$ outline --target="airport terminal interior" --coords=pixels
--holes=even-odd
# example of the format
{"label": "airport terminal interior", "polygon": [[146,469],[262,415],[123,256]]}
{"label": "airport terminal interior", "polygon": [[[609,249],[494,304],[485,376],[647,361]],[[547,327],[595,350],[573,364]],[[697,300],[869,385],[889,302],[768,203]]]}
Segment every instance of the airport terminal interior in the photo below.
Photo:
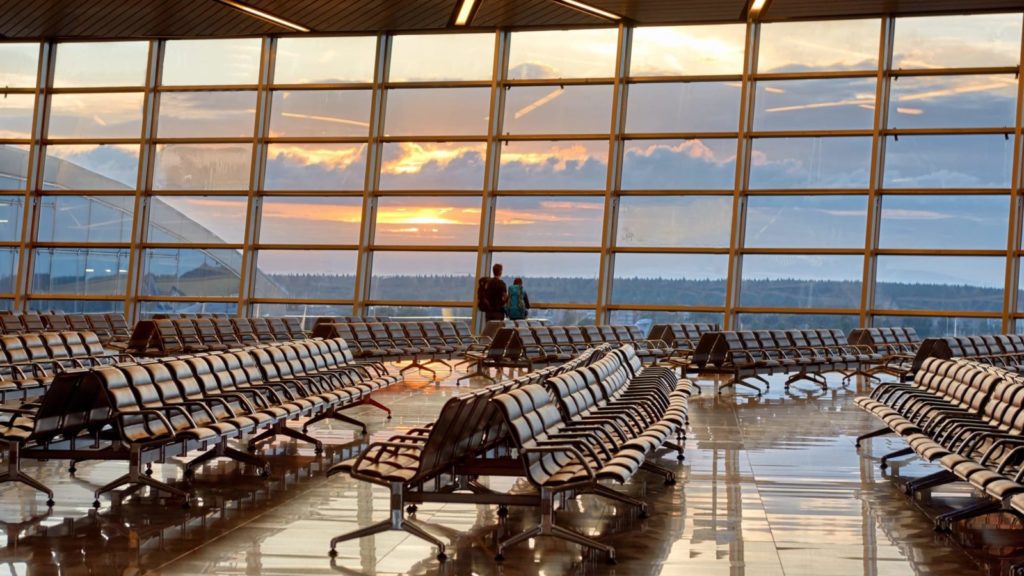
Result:
{"label": "airport terminal interior", "polygon": [[1024,576],[1024,81],[1024,2],[1005,0],[0,0],[0,575],[203,574],[854,576],[933,575]]}

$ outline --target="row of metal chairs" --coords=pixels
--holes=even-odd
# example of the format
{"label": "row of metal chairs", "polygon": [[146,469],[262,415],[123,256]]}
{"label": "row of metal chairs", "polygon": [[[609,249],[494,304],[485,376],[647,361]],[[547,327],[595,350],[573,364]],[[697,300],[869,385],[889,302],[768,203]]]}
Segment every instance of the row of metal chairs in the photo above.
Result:
{"label": "row of metal chairs", "polygon": [[867,438],[895,433],[907,441],[908,447],[883,456],[881,462],[883,469],[891,458],[914,454],[940,467],[940,471],[912,480],[904,485],[908,495],[953,482],[967,482],[982,495],[981,499],[966,507],[942,514],[935,518],[936,530],[951,531],[955,522],[1001,510],[1024,517],[1024,399],[1024,377],[999,368],[964,359],[950,360],[932,357],[925,360],[910,382],[885,383],[875,388],[870,396],[857,398],[860,407],[882,420],[884,428],[858,437],[857,447]]}
{"label": "row of metal chairs", "polygon": [[728,375],[732,379],[719,386],[719,391],[730,386],[743,386],[753,389],[760,395],[763,391],[748,380],[758,380],[768,388],[769,382],[765,377],[774,374],[791,374],[784,383],[787,389],[794,383],[805,379],[824,389],[828,388],[825,373],[834,372],[844,374],[844,384],[855,375],[878,379],[871,373],[870,368],[884,362],[886,355],[869,346],[848,343],[845,333],[838,329],[723,331],[706,333],[702,336],[691,358],[669,359],[669,363],[687,373],[694,373],[701,376]]}
{"label": "row of metal chairs", "polygon": [[[647,513],[645,504],[600,484],[599,479],[626,483],[640,468],[655,472],[670,483],[675,475],[647,458],[665,446],[681,454],[687,419],[688,383],[664,368],[644,368],[631,346],[615,349],[606,345],[583,350],[575,358],[448,400],[433,424],[370,445],[363,453],[330,469],[329,474],[345,472],[357,479],[385,486],[391,491],[390,519],[332,539],[330,555],[335,556],[338,543],[389,530],[403,530],[436,545],[439,559],[445,560],[445,544],[414,520],[405,516],[423,502],[455,502],[499,505],[499,516],[510,506],[539,506],[542,519],[537,529],[499,543],[497,557],[500,561],[506,548],[533,536],[552,535],[604,550],[614,561],[614,550],[583,535],[555,526],[553,514],[554,497],[586,492],[607,496]],[[535,493],[505,493],[493,491],[475,482],[478,475],[524,477],[536,487]]]}
{"label": "row of metal chairs", "polygon": [[98,335],[103,342],[127,339],[130,333],[130,329],[123,314],[67,314],[52,312],[54,313],[32,313],[18,314],[10,313],[0,314],[0,334],[11,334],[38,333],[46,331],[91,331]]}
{"label": "row of metal chairs", "polygon": [[920,363],[919,359],[915,364],[915,359],[923,342],[917,334],[915,329],[911,327],[880,327],[878,328],[860,328],[852,330],[847,337],[848,343],[863,346],[868,346],[885,355],[885,361],[872,368],[873,373],[884,373],[903,378],[908,378]]}
{"label": "row of metal chairs", "polygon": [[125,359],[125,355],[105,348],[97,335],[91,331],[50,331],[41,333],[7,334],[0,337],[0,402],[23,402],[43,394],[55,375],[68,370],[105,364]]}
{"label": "row of metal chairs", "polygon": [[686,357],[691,356],[703,334],[720,330],[719,325],[710,323],[670,323],[653,325],[648,334],[648,340],[663,342],[670,349],[672,357]]}
{"label": "row of metal chairs", "polygon": [[[17,409],[0,407],[0,439],[6,444],[8,471],[0,480],[22,482],[48,494],[48,504],[53,505],[53,491],[20,471],[20,459],[70,459],[73,463],[85,460],[127,460],[129,472],[95,491],[97,508],[100,495],[127,485],[129,492],[141,487],[184,498],[186,507],[190,490],[151,478],[147,473],[148,466],[196,450],[204,452],[184,465],[187,480],[200,464],[222,456],[256,466],[263,477],[269,473],[267,460],[253,452],[257,444],[280,434],[313,444],[317,453],[322,452],[322,443],[305,432],[316,421],[331,418],[357,425],[366,433],[365,425],[341,412],[358,405],[371,405],[391,412],[369,395],[400,380],[380,365],[355,362],[343,339],[301,341],[143,362],[126,362],[57,373],[38,402]],[[231,447],[227,441],[247,437],[248,452]],[[288,427],[288,421],[308,417],[301,431]]]}
{"label": "row of metal chairs", "polygon": [[934,357],[946,359],[955,358],[964,358],[1004,368],[1016,372],[1024,371],[1024,335],[1004,335],[985,335],[933,338],[926,339],[921,342],[915,354],[904,362],[906,366],[900,375],[903,380],[911,379],[927,358]]}
{"label": "row of metal chairs", "polygon": [[293,317],[245,318],[211,317],[190,317],[188,318],[144,320],[137,323],[134,331],[126,346],[130,352],[140,355],[169,355],[209,351],[220,351],[244,346],[301,340],[307,337],[298,318]]}
{"label": "row of metal chairs", "polygon": [[627,505],[645,517],[648,513],[646,503],[599,483],[606,480],[624,485],[642,468],[660,475],[670,484],[675,482],[674,474],[647,459],[663,447],[670,447],[682,456],[688,413],[689,381],[677,378],[671,369],[663,367],[645,367],[631,345],[616,349],[592,364],[549,379],[546,386],[530,385],[497,396],[492,401],[498,404],[526,477],[540,494],[540,524],[498,543],[496,560],[503,561],[505,549],[538,536],[552,536],[605,552],[610,563],[615,563],[615,549],[588,536],[556,525],[554,507],[556,499],[592,492]]}

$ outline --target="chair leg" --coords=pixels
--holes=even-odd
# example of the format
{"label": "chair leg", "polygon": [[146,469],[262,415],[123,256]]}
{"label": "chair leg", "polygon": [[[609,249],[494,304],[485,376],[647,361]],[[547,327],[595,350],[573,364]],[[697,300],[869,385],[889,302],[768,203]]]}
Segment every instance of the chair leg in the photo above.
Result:
{"label": "chair leg", "polygon": [[913,448],[907,448],[901,449],[887,454],[882,456],[880,460],[880,469],[885,470],[888,466],[888,460],[916,453],[913,451]]}
{"label": "chair leg", "polygon": [[390,487],[390,518],[367,527],[332,538],[329,554],[332,558],[337,556],[336,547],[338,543],[373,535],[391,530],[401,530],[426,541],[432,544],[438,548],[437,560],[443,561],[447,558],[445,554],[446,545],[438,538],[430,534],[416,521],[404,518],[403,504],[404,500],[403,495],[404,485],[400,482],[391,482]]}
{"label": "chair leg", "polygon": [[904,485],[904,490],[907,495],[912,495],[917,492],[960,480],[957,476],[951,472],[943,470],[913,480],[908,482]]}
{"label": "chair leg", "polygon": [[305,423],[303,427],[303,432],[307,432],[310,426],[320,421],[328,419],[333,419],[348,423],[353,425],[359,427],[363,434],[367,434],[367,428],[364,423],[339,412],[337,408],[333,408],[318,415]]}
{"label": "chair leg", "polygon": [[323,453],[323,443],[319,440],[303,432],[291,428],[287,426],[286,422],[280,421],[271,428],[250,439],[248,443],[248,450],[253,451],[258,444],[265,441],[273,439],[275,436],[280,435],[292,438],[313,444],[316,455]]}
{"label": "chair leg", "polygon": [[[607,555],[609,563],[615,564],[615,551],[614,547],[601,543],[574,531],[563,528],[554,524],[554,494],[548,489],[541,486],[540,497],[541,521],[539,525],[529,530],[514,536],[498,544],[496,558],[497,562],[504,560],[504,553],[505,549],[531,538],[544,535],[552,536],[588,547],[604,551]],[[616,500],[627,501],[632,499],[595,483],[590,489],[593,493],[600,493],[608,491],[613,493]]]}
{"label": "chair leg", "polygon": [[361,405],[367,405],[375,407],[386,412],[388,419],[391,419],[391,411],[389,408],[378,401],[370,397],[365,397],[356,402],[339,408],[339,410],[346,410]]}
{"label": "chair leg", "polygon": [[947,532],[951,531],[954,523],[958,521],[965,520],[995,512],[1001,510],[1001,503],[995,500],[987,499],[963,508],[942,514],[935,518],[935,530],[941,532]]}
{"label": "chair leg", "polygon": [[647,504],[640,500],[631,497],[599,483],[595,483],[590,492],[596,495],[608,498],[615,501],[628,505],[637,509],[642,517],[647,516]]}
{"label": "chair leg", "polygon": [[641,469],[662,476],[666,485],[670,485],[676,483],[675,473],[663,467],[651,462],[646,461],[641,465]]}
{"label": "chair leg", "polygon": [[54,493],[46,486],[34,478],[20,470],[20,444],[11,441],[8,445],[5,457],[7,466],[6,472],[0,476],[0,483],[7,482],[14,482],[24,484],[47,495],[47,505],[51,508],[54,504]]}
{"label": "chair leg", "polygon": [[860,448],[863,441],[871,438],[878,437],[894,433],[892,430],[886,427],[861,435],[857,437],[855,443],[855,447]]}
{"label": "chair leg", "polygon": [[761,396],[763,392],[756,386],[742,380],[733,378],[734,379],[724,384],[720,385],[718,389],[718,393],[721,394],[722,389],[729,387],[735,387],[742,386],[756,391],[758,396]]}
{"label": "chair leg", "polygon": [[482,377],[492,382],[498,381],[488,373],[482,363],[483,362],[476,362],[474,371],[466,374],[460,377],[456,380],[457,386],[464,380],[468,380],[474,377]]}
{"label": "chair leg", "polygon": [[577,532],[562,527],[557,525],[552,525],[550,535],[579,544],[582,546],[593,548],[603,551],[607,554],[609,563],[615,563],[615,551],[614,547],[604,544]]}

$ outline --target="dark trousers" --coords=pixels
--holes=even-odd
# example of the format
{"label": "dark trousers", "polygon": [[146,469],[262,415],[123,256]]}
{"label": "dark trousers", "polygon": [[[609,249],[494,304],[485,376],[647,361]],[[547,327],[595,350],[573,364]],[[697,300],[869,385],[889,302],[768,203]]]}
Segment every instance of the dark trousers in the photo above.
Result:
{"label": "dark trousers", "polygon": [[505,315],[503,311],[499,311],[495,312],[487,311],[489,312],[485,312],[485,321],[502,321],[505,319]]}

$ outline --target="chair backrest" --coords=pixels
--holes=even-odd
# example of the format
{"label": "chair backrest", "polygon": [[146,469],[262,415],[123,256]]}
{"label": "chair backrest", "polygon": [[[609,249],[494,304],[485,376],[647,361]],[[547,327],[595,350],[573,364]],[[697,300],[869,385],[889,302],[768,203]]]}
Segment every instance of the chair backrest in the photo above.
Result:
{"label": "chair backrest", "polygon": [[[277,340],[273,331],[265,318],[250,318],[249,322],[256,337],[260,342],[267,343],[276,342]],[[239,324],[246,319],[238,319]]]}
{"label": "chair backrest", "polygon": [[157,345],[161,352],[165,354],[174,354],[180,352],[185,348],[178,336],[173,320],[169,319],[158,319],[154,321]]}
{"label": "chair backrest", "polygon": [[20,318],[25,331],[28,332],[41,332],[45,331],[45,326],[39,314],[33,313],[25,313]]}
{"label": "chair backrest", "polygon": [[290,335],[294,339],[306,338],[306,334],[303,328],[301,319],[294,317],[284,317],[282,320],[286,326]]}
{"label": "chair backrest", "polygon": [[259,339],[255,333],[251,324],[246,318],[231,318],[229,321],[233,328],[234,333],[238,341],[244,345],[255,345],[260,343]]}
{"label": "chair backrest", "polygon": [[296,339],[290,332],[282,317],[271,317],[266,319],[267,324],[273,335],[276,340],[282,342]]}

